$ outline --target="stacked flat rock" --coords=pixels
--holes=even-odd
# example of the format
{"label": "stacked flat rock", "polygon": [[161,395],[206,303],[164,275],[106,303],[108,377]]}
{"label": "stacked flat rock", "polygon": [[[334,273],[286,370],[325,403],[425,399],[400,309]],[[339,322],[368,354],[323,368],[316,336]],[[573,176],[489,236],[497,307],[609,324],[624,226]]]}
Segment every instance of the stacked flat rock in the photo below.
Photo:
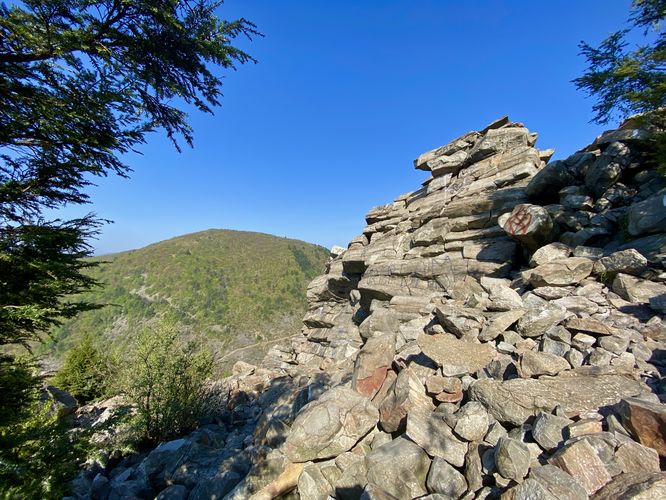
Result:
{"label": "stacked flat rock", "polygon": [[[232,456],[244,463],[231,470],[221,461],[213,479],[189,481],[168,469],[168,480],[150,484],[155,495],[168,484],[184,487],[181,498],[203,498],[201,492],[228,499],[289,497],[307,499],[499,498],[510,499],[666,498],[666,381],[666,323],[662,322],[666,306],[666,182],[647,162],[649,150],[631,121],[566,159],[547,163],[554,151],[536,149],[536,135],[506,117],[418,157],[414,167],[430,174],[421,187],[367,213],[365,230],[343,250],[335,248],[325,274],[310,283],[303,335],[291,344],[271,350],[261,368],[238,367],[238,374],[225,381],[231,393],[229,410],[245,431]],[[229,424],[225,430],[232,435],[240,427]]]}

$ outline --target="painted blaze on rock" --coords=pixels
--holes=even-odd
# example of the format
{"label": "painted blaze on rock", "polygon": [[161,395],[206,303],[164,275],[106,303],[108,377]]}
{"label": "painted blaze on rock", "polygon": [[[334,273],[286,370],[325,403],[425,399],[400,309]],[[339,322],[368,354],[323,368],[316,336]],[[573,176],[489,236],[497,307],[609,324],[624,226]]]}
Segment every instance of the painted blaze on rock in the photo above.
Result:
{"label": "painted blaze on rock", "polygon": [[538,205],[526,204],[517,204],[509,215],[502,216],[498,221],[499,225],[505,230],[507,234],[517,240],[531,251],[535,251],[540,247],[552,241],[553,235],[554,225],[552,220],[546,209]]}

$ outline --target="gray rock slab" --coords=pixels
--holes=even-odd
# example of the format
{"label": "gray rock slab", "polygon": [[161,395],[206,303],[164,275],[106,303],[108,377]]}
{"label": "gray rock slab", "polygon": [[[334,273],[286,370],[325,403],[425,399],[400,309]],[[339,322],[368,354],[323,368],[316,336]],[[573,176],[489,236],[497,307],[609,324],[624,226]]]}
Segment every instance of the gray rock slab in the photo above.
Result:
{"label": "gray rock slab", "polygon": [[599,457],[595,449],[586,440],[582,440],[568,444],[549,459],[550,463],[559,467],[576,479],[590,496],[600,489],[606,484],[611,481],[611,477],[604,464]]}
{"label": "gray rock slab", "polygon": [[538,379],[516,379],[504,381],[492,380],[480,380],[469,388],[470,400],[478,401],[485,405],[491,415],[502,422],[520,425],[528,418],[542,411],[550,413],[555,407],[560,406],[569,414],[579,414],[617,403],[623,398],[648,392],[647,386],[625,374],[616,373],[610,367],[605,370],[600,370],[580,368],[562,373],[555,377],[542,377]]}
{"label": "gray rock slab", "polygon": [[489,365],[498,353],[489,343],[479,344],[457,339],[449,335],[434,335],[420,334],[417,340],[419,346],[425,355],[429,357],[443,369],[444,375],[448,376],[461,375],[468,373],[473,373]]}
{"label": "gray rock slab", "polygon": [[444,326],[445,330],[455,335],[459,338],[465,336],[471,331],[480,331],[486,321],[481,310],[451,303],[449,303],[436,307],[435,313],[440,323]]}
{"label": "gray rock slab", "polygon": [[465,404],[456,414],[456,423],[454,429],[455,434],[467,441],[481,441],[488,431],[490,421],[486,409],[478,402],[471,401]]}
{"label": "gray rock slab", "polygon": [[527,313],[525,309],[520,308],[517,309],[501,312],[489,319],[479,335],[478,339],[485,342],[493,340],[502,334]]}
{"label": "gray rock slab", "polygon": [[426,486],[430,493],[438,493],[453,499],[458,499],[464,494],[468,487],[465,477],[447,462],[443,459],[436,457],[432,462],[427,478]]}
{"label": "gray rock slab", "polygon": [[518,375],[524,378],[528,378],[537,377],[543,375],[556,375],[561,372],[570,368],[569,363],[563,358],[557,355],[544,352],[526,351],[520,357],[518,365]]}
{"label": "gray rock slab", "polygon": [[623,273],[632,275],[636,275],[646,270],[648,262],[646,258],[641,253],[634,249],[628,249],[615,252],[608,256],[600,258],[594,265],[594,272],[599,275],[614,275],[618,273]]}
{"label": "gray rock slab", "polygon": [[326,498],[334,493],[333,487],[321,471],[317,464],[307,464],[304,468],[299,477],[298,482],[298,492],[301,499],[306,500],[320,500]]}
{"label": "gray rock slab", "polygon": [[465,460],[465,455],[468,449],[468,445],[456,437],[449,426],[446,422],[446,417],[443,413],[421,410],[416,410],[409,413],[406,434],[409,438],[423,448],[430,456],[442,458],[451,464],[457,467],[463,467]]}
{"label": "gray rock slab", "polygon": [[583,487],[570,475],[559,468],[548,464],[541,467],[532,468],[527,479],[514,490],[514,500],[585,500],[589,497]]}
{"label": "gray rock slab", "polygon": [[666,498],[666,472],[642,472],[644,473],[622,474],[617,476],[594,496],[594,500],[638,499],[655,500]]}
{"label": "gray rock slab", "polygon": [[530,276],[530,284],[536,287],[545,286],[561,286],[576,285],[591,274],[594,263],[589,259],[582,257],[572,257],[570,258],[552,261],[548,263],[540,265],[533,269]]}
{"label": "gray rock slab", "polygon": [[430,460],[421,447],[404,437],[398,437],[392,441],[375,449],[365,457],[367,469],[368,484],[376,486],[397,498],[415,498],[427,494],[426,485],[426,479],[430,465]]}
{"label": "gray rock slab", "polygon": [[560,446],[565,441],[565,430],[571,421],[567,418],[554,415],[549,413],[541,412],[537,416],[533,423],[532,430],[532,435],[534,439],[544,450],[549,451],[553,450]]}
{"label": "gray rock slab", "polygon": [[666,191],[663,191],[639,203],[634,204],[629,208],[628,215],[628,231],[633,236],[638,236],[651,233],[662,232],[666,232]]}
{"label": "gray rock slab", "polygon": [[409,366],[400,372],[395,381],[382,401],[379,407],[380,422],[382,429],[386,432],[394,432],[404,429],[407,422],[407,414],[418,409],[422,409],[429,411],[433,410],[434,406],[431,398],[427,396],[425,388],[416,374]]}
{"label": "gray rock slab", "polygon": [[531,257],[529,263],[531,267],[536,267],[557,260],[567,259],[572,253],[572,249],[568,246],[559,242],[554,242],[543,246],[536,250]]}
{"label": "gray rock slab", "polygon": [[509,311],[522,308],[523,304],[520,296],[516,291],[509,287],[508,283],[504,280],[488,277],[481,277],[480,282],[484,289],[488,292],[491,303],[488,309],[492,311]]}
{"label": "gray rock slab", "polygon": [[566,318],[567,314],[566,309],[557,306],[535,295],[530,295],[528,299],[524,299],[524,304],[528,311],[518,320],[516,331],[525,337],[537,337],[542,335],[552,327],[556,326]]}
{"label": "gray rock slab", "polygon": [[367,473],[367,466],[364,456],[353,453],[346,453],[336,458],[336,464],[342,470],[342,474],[336,480],[334,486],[334,495],[337,499],[344,500],[356,500],[363,491],[368,482]]}
{"label": "gray rock slab", "polygon": [[369,399],[346,387],[336,387],[324,393],[319,399],[307,404],[300,412],[292,425],[292,431],[288,436],[283,447],[284,452],[292,462],[301,462],[332,457],[349,450],[366,434],[376,425],[379,419],[377,408],[371,403]]}
{"label": "gray rock slab", "polygon": [[523,479],[528,473],[530,466],[531,457],[529,449],[526,444],[518,440],[507,437],[501,437],[495,448],[495,463],[498,471],[504,478],[519,481]]}
{"label": "gray rock slab", "polygon": [[625,274],[620,273],[614,279],[612,285],[613,291],[629,302],[636,303],[650,303],[651,299],[661,296],[666,294],[666,284],[638,278]]}
{"label": "gray rock slab", "polygon": [[524,128],[502,128],[498,129],[491,129],[475,143],[474,147],[469,151],[469,162],[471,163],[482,160],[498,152],[529,145],[529,131]]}

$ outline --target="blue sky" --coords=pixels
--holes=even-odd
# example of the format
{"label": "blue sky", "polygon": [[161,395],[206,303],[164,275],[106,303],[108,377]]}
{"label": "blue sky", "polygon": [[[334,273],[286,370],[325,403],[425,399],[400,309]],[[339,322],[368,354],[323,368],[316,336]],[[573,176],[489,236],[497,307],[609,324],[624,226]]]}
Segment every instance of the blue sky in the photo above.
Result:
{"label": "blue sky", "polygon": [[[603,128],[590,123],[592,103],[569,82],[586,68],[577,45],[582,39],[595,45],[626,22],[630,0],[473,1],[433,0],[376,1],[254,0],[227,0],[218,13],[225,19],[244,17],[256,23],[264,38],[240,44],[260,61],[226,74],[222,105],[213,117],[192,112],[190,119],[195,131],[195,147],[178,154],[165,138],[154,133],[140,155],[126,157],[134,171],[130,179],[104,178],[90,192],[93,203],[83,208],[116,223],[106,226],[94,246],[97,254],[135,248],[177,235],[212,228],[226,228],[271,233],[330,246],[346,243],[364,228],[364,214],[373,206],[392,201],[396,196],[418,188],[426,173],[415,171],[411,162],[416,156],[505,114],[540,134],[538,147],[556,147],[558,157],[564,157],[592,141]],[[66,217],[83,212],[74,206],[59,215]]]}

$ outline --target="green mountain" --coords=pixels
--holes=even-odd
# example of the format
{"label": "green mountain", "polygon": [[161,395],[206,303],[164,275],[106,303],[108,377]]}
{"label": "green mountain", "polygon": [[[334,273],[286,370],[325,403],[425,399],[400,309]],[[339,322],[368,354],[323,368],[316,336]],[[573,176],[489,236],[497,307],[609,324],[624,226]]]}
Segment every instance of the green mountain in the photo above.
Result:
{"label": "green mountain", "polygon": [[164,314],[177,318],[184,333],[195,332],[205,334],[210,345],[222,355],[243,347],[235,358],[255,360],[271,345],[270,340],[298,333],[306,305],[306,285],[316,276],[323,273],[328,254],[325,248],[300,241],[257,233],[226,230],[210,230],[174,238],[150,245],[144,248],[92,259],[102,263],[90,273],[103,285],[97,289],[83,294],[82,298],[91,302],[108,305],[100,309],[84,313],[54,330],[50,350],[57,358],[89,331],[104,343],[120,347],[140,328]]}

